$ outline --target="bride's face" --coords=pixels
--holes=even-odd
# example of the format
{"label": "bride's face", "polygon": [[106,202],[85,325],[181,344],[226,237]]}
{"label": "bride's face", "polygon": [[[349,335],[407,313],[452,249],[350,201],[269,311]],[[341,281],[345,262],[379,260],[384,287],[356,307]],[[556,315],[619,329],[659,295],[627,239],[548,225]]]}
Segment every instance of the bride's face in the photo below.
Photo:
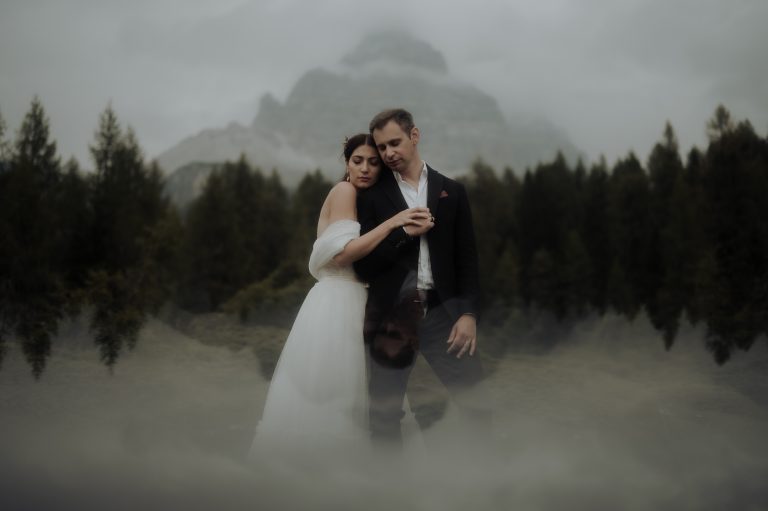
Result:
{"label": "bride's face", "polygon": [[377,150],[366,144],[362,144],[354,150],[347,163],[347,171],[350,183],[354,185],[357,189],[363,189],[372,186],[378,179],[381,168],[381,163]]}

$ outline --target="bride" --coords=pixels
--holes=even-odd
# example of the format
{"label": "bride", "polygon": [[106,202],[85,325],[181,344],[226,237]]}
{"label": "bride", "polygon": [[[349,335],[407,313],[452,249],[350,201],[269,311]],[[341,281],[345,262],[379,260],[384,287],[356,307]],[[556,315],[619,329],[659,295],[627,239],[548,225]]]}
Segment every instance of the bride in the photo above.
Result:
{"label": "bride", "polygon": [[271,459],[270,454],[291,455],[302,458],[366,446],[368,440],[367,417],[368,398],[363,323],[367,292],[365,285],[358,280],[352,268],[352,263],[368,254],[394,230],[410,225],[422,225],[431,222],[428,208],[413,208],[402,211],[363,236],[359,236],[360,226],[356,219],[356,197],[358,192],[374,185],[383,169],[371,135],[362,133],[349,138],[344,144],[345,178],[331,189],[321,209],[317,227],[317,236],[309,261],[309,271],[318,281],[310,290],[299,311],[279,358],[268,392],[262,416],[249,452],[250,460]]}

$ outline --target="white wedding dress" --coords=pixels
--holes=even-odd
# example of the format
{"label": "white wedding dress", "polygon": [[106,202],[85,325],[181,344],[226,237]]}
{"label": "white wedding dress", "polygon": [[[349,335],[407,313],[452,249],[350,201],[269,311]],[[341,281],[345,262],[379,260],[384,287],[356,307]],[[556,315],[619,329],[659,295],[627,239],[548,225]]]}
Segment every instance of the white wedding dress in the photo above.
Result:
{"label": "white wedding dress", "polygon": [[351,266],[338,266],[332,259],[347,243],[359,236],[360,224],[352,220],[342,220],[331,223],[315,242],[309,262],[309,271],[318,281],[310,290],[301,307],[279,358],[268,392],[261,420],[258,425],[249,453],[249,459],[270,461],[331,455],[366,450],[369,443],[367,424],[367,385],[363,322],[367,291],[363,283],[358,280]]}

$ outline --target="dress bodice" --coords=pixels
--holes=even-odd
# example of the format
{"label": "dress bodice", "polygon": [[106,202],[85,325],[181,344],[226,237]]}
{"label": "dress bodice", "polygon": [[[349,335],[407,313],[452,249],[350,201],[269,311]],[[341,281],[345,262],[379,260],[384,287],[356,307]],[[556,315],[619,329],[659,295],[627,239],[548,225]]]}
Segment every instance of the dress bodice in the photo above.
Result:
{"label": "dress bodice", "polygon": [[332,258],[343,250],[347,243],[359,237],[360,224],[353,220],[344,219],[331,223],[315,241],[309,262],[309,271],[317,280],[332,279],[338,279],[358,281],[355,272],[351,265],[339,266]]}
{"label": "dress bodice", "polygon": [[358,279],[351,265],[343,266],[337,265],[332,260],[318,270],[318,280],[322,280],[330,278],[358,281]]}

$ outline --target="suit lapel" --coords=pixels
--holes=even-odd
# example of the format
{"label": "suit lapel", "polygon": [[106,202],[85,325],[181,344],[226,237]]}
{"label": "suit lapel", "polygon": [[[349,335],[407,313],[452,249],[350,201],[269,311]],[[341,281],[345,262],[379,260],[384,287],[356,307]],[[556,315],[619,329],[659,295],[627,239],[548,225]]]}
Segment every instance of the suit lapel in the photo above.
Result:
{"label": "suit lapel", "polygon": [[[394,176],[391,170],[385,169],[380,180],[379,185],[384,193],[399,211],[409,208],[399,188]],[[437,217],[440,194],[443,188],[443,176],[432,168],[428,166],[427,201],[427,206],[433,215]]]}
{"label": "suit lapel", "polygon": [[433,169],[428,166],[427,204],[427,206],[434,217],[437,217],[440,192],[442,191],[443,183],[443,176]]}
{"label": "suit lapel", "polygon": [[396,208],[398,212],[409,208],[408,207],[406,202],[390,169],[384,168],[382,171],[382,176],[379,185],[382,186],[383,191]]}
{"label": "suit lapel", "polygon": [[[443,176],[433,169],[428,166],[427,202],[427,206],[434,217],[438,218],[438,207],[440,194],[443,188]],[[438,247],[436,247],[437,240],[433,234],[434,229],[427,232],[427,240],[430,256],[430,260],[433,260],[439,253]]]}

